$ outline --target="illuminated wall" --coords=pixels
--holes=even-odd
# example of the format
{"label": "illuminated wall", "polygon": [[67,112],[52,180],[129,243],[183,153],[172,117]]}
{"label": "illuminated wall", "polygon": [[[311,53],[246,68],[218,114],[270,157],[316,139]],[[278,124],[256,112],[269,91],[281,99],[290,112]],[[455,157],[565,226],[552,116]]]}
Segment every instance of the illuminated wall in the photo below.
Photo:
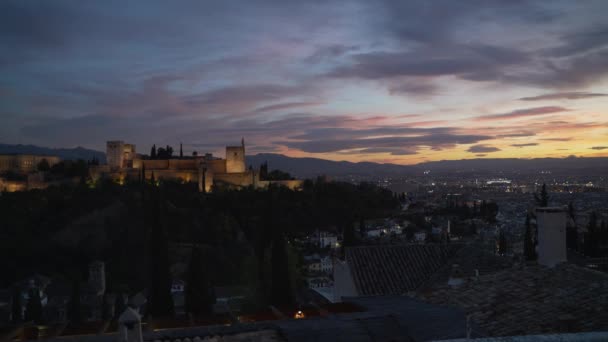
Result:
{"label": "illuminated wall", "polygon": [[60,162],[62,160],[58,157],[54,156],[28,155],[20,154],[14,155],[0,155],[0,172],[8,171],[21,172],[27,173],[28,172],[36,171],[39,163],[44,159],[52,166]]}

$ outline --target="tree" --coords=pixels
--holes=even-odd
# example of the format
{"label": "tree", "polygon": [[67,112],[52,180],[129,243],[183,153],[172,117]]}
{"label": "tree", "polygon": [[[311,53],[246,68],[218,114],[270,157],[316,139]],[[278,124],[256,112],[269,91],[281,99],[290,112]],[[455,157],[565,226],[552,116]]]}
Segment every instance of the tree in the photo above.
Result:
{"label": "tree", "polygon": [[272,247],[271,261],[272,283],[271,303],[274,305],[287,306],[291,305],[294,301],[291,283],[289,273],[289,265],[286,242],[282,233],[278,233],[273,242]]}
{"label": "tree", "polygon": [[49,171],[50,169],[50,165],[46,158],[44,158],[38,163],[37,168],[37,170],[43,172]]}
{"label": "tree", "polygon": [[114,311],[114,317],[118,318],[125,310],[126,309],[126,305],[123,294],[119,292],[116,296],[115,300]]}
{"label": "tree", "polygon": [[166,214],[163,200],[158,193],[154,192],[147,212],[153,213],[146,217],[147,224],[152,227],[148,239],[148,259],[149,295],[147,307],[148,313],[154,316],[168,316],[172,315],[174,310],[173,301],[171,294],[171,283],[168,238],[164,224]]}
{"label": "tree", "polygon": [[534,195],[535,199],[536,202],[539,207],[547,207],[549,202],[549,198],[545,183],[543,183],[540,193],[540,195],[535,193]]}
{"label": "tree", "polygon": [[537,256],[535,248],[534,236],[532,230],[530,219],[531,219],[529,213],[526,217],[525,225],[524,244],[524,255],[526,260],[531,261],[536,260]]}
{"label": "tree", "polygon": [[19,288],[15,288],[14,291],[12,298],[12,321],[15,323],[21,322],[23,318],[22,305],[22,301],[21,292]]}
{"label": "tree", "polygon": [[592,211],[589,218],[588,225],[587,234],[585,235],[584,248],[585,255],[592,257],[598,256],[599,248],[599,233],[597,227],[597,215],[595,211]]}
{"label": "tree", "polygon": [[188,266],[185,293],[185,300],[186,312],[196,315],[213,313],[213,305],[216,301],[215,294],[210,280],[208,276],[208,269],[203,264],[203,256],[200,248],[195,247],[192,252],[191,258]]}
{"label": "tree", "polygon": [[28,300],[26,305],[25,314],[25,321],[28,322],[32,321],[36,323],[41,323],[42,319],[42,307],[40,293],[37,288],[31,288],[29,291]]}
{"label": "tree", "polygon": [[82,320],[81,302],[80,297],[80,283],[77,279],[73,281],[72,288],[72,293],[68,309],[68,317],[71,322],[76,323],[80,323]]}
{"label": "tree", "polygon": [[151,159],[156,159],[157,157],[157,152],[155,144],[154,144],[151,149],[150,156]]}
{"label": "tree", "polygon": [[183,158],[183,149],[181,141],[180,143],[180,151],[179,158]]}

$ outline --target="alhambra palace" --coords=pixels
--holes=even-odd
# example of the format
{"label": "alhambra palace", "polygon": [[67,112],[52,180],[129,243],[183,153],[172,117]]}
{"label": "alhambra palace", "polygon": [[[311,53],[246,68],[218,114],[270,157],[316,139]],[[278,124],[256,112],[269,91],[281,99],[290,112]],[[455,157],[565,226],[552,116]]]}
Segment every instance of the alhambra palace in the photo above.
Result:
{"label": "alhambra palace", "polygon": [[268,187],[271,183],[284,186],[293,189],[299,189],[302,184],[302,180],[290,180],[270,181],[260,179],[260,172],[251,168],[247,168],[245,158],[245,143],[243,138],[239,146],[226,146],[224,159],[216,157],[209,153],[202,155],[183,156],[180,152],[180,157],[156,158],[152,159],[136,153],[136,146],[122,141],[108,141],[106,153],[107,165],[98,166],[91,170],[91,177],[95,179],[102,177],[110,177],[121,182],[127,179],[137,179],[143,175],[146,179],[170,179],[197,183],[200,192],[210,192],[214,186],[219,186],[231,188],[243,188],[247,187],[262,188]]}

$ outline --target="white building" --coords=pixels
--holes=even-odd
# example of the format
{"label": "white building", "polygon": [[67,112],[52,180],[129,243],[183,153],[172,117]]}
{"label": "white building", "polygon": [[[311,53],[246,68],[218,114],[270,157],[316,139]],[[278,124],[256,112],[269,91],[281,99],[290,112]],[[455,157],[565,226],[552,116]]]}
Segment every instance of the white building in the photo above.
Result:
{"label": "white building", "polygon": [[331,233],[325,231],[321,231],[319,232],[318,233],[318,243],[320,248],[324,248],[328,247],[333,248],[337,248],[339,247],[338,240],[337,236]]}

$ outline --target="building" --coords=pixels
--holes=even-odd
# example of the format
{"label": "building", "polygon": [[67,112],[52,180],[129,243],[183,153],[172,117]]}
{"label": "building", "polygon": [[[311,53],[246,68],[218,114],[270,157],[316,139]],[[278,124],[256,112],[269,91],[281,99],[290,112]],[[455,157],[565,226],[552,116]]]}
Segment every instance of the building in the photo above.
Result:
{"label": "building", "polygon": [[0,155],[0,172],[4,172],[9,171],[19,173],[29,173],[37,170],[38,165],[42,160],[46,160],[49,164],[49,166],[53,166],[61,161],[60,157],[54,156],[37,155],[15,154],[9,154],[7,155]]}
{"label": "building", "polygon": [[125,168],[133,167],[133,160],[136,155],[136,146],[133,144],[127,144],[122,141],[108,141],[106,148],[106,158],[108,166],[113,170],[119,170]]}
{"label": "building", "polygon": [[267,187],[270,183],[283,185],[293,189],[301,188],[302,181],[298,180],[274,181],[267,181],[259,179],[259,173],[251,169],[247,169],[245,156],[246,152],[244,138],[239,146],[227,146],[225,159],[218,158],[209,153],[202,155],[184,156],[165,158],[151,158],[137,154],[135,145],[126,143],[122,141],[108,141],[106,152],[107,165],[91,169],[91,175],[94,179],[104,176],[108,176],[121,182],[127,179],[137,179],[143,176],[147,179],[174,179],[186,182],[193,182],[198,184],[199,192],[209,192],[215,187],[226,187],[241,188],[250,186],[259,187]]}

